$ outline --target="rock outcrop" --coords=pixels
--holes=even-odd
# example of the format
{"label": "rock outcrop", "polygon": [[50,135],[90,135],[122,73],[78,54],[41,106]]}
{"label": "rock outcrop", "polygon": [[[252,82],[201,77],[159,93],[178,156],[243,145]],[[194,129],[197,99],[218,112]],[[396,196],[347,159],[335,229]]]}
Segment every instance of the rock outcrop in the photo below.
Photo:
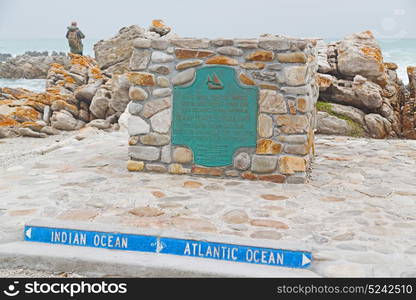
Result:
{"label": "rock outcrop", "polygon": [[120,116],[125,110],[131,98],[142,98],[148,96],[145,90],[135,88],[134,83],[141,80],[149,80],[149,78],[139,78],[129,70],[140,70],[146,68],[151,58],[142,49],[142,43],[154,43],[154,47],[165,50],[166,40],[175,36],[161,20],[154,20],[148,31],[135,25],[122,28],[116,36],[108,40],[99,41],[94,47],[96,60],[86,56],[69,54],[69,58],[53,52],[51,57],[47,53],[28,52],[24,55],[10,59],[0,65],[0,77],[33,78],[47,78],[46,91],[42,93],[36,93],[23,89],[16,89],[4,88],[0,89],[0,127],[2,131],[1,136],[7,136],[6,132],[35,137],[43,137],[47,134],[55,134],[59,130],[76,130],[84,126],[95,127],[101,129],[105,129],[118,126],[117,122]]}
{"label": "rock outcrop", "polygon": [[[381,50],[371,31],[366,31],[348,36],[344,40],[326,45],[322,41],[318,41],[318,68],[317,80],[320,87],[320,95],[318,104],[317,129],[318,133],[364,136],[376,138],[399,137],[410,137],[409,131],[416,131],[409,120],[407,127],[411,127],[405,130],[405,122],[404,112],[407,92],[403,83],[396,74],[397,64],[384,62]],[[407,111],[414,111],[409,103]]]}
{"label": "rock outcrop", "polygon": [[129,61],[133,51],[133,43],[136,38],[143,36],[145,30],[135,25],[122,28],[116,36],[108,40],[101,40],[94,45],[94,52],[99,68],[104,72],[111,73],[123,73],[128,71]]}
{"label": "rock outcrop", "polygon": [[[177,37],[161,20],[154,20],[148,31],[135,25],[122,28],[117,35],[108,40],[99,41],[94,47],[96,60],[85,56],[41,53],[37,52],[29,52],[20,56],[9,58],[0,65],[0,77],[15,78],[47,78],[47,88],[45,93],[35,93],[22,89],[0,88],[0,127],[3,127],[1,136],[5,136],[5,127],[14,128],[10,132],[29,135],[28,130],[15,130],[15,128],[27,128],[39,133],[45,127],[44,133],[77,129],[94,120],[99,119],[93,127],[102,128],[117,121],[120,116],[125,111],[130,100],[146,100],[149,96],[147,90],[137,87],[136,83],[154,79],[152,75],[145,78],[147,73],[139,72],[149,68],[150,61],[157,62],[150,71],[162,75],[172,72],[162,64],[167,60],[171,59],[169,54],[161,53],[168,50],[169,40]],[[317,133],[365,136],[377,138],[400,137],[416,139],[416,67],[408,67],[409,86],[405,87],[396,74],[397,64],[384,62],[381,50],[370,30],[348,36],[342,41],[326,44],[321,40],[316,40],[318,71],[316,78],[320,94],[317,106]],[[233,48],[224,46],[221,51],[225,51],[223,55],[237,55],[230,52]],[[265,72],[252,73],[262,80],[267,80]],[[303,62],[304,57],[290,57],[291,61]],[[164,86],[163,76],[159,76],[157,85]],[[159,50],[152,54],[146,49],[150,47]],[[204,51],[198,51],[198,58],[205,57]],[[186,53],[175,53],[179,57],[190,55]],[[199,64],[201,60],[195,59],[189,63]],[[254,63],[246,68],[258,68]],[[284,63],[286,58],[282,56],[278,59]],[[184,71],[180,73],[183,77],[188,72]],[[178,65],[178,69],[189,67]],[[181,80],[180,76],[174,80]]]}
{"label": "rock outcrop", "polygon": [[91,127],[108,128],[117,121],[118,116],[116,111],[110,108],[109,104],[111,96],[111,80],[101,72],[94,59],[90,57],[70,54],[70,61],[66,66],[55,63],[51,64],[47,74],[47,82],[46,91],[42,93],[36,93],[23,89],[0,88],[0,128],[2,128],[2,136],[9,136],[16,132],[21,135],[35,137],[44,137],[50,134],[57,134],[61,130],[76,130],[96,119],[102,119],[92,123]]}
{"label": "rock outcrop", "polygon": [[161,36],[167,35],[171,30],[171,28],[165,25],[163,21],[159,19],[155,19],[157,20],[153,20],[150,27],[149,26],[149,31],[154,32],[160,35]]}
{"label": "rock outcrop", "polygon": [[19,55],[15,57],[8,57],[2,62],[0,61],[0,78],[18,78],[35,79],[46,78],[49,68],[52,63],[56,63],[64,66],[68,66],[70,59],[65,53],[60,53],[52,52],[50,56],[47,52],[31,52],[29,51],[22,55]]}
{"label": "rock outcrop", "polygon": [[[143,100],[148,97],[147,93],[144,89],[135,87],[136,82],[142,80],[148,80],[153,78],[153,75],[148,78],[137,78],[136,71],[141,71],[146,70],[151,61],[157,61],[154,72],[165,75],[171,71],[161,64],[171,57],[159,51],[167,50],[169,40],[178,36],[170,32],[171,28],[167,26],[160,20],[154,20],[151,24],[148,30],[142,28],[135,25],[123,28],[113,37],[108,40],[104,40],[100,41],[94,45],[94,51],[98,65],[105,75],[112,76],[110,92],[104,90],[97,92],[96,96],[92,100],[90,109],[97,115],[102,116],[107,106],[110,111],[117,113],[119,117],[125,110],[131,99],[139,100]],[[151,52],[145,48],[151,47],[160,50],[151,57]],[[156,58],[155,55],[162,55]]]}
{"label": "rock outcrop", "polygon": [[101,40],[94,45],[95,58],[102,71],[108,74],[122,74],[131,70],[139,71],[146,68],[150,60],[148,53],[140,48],[147,48],[153,43],[155,47],[161,50],[165,50],[167,46],[166,40],[177,36],[170,32],[171,28],[167,26],[160,20],[154,20],[148,30],[135,25],[121,28],[117,35],[107,40]]}

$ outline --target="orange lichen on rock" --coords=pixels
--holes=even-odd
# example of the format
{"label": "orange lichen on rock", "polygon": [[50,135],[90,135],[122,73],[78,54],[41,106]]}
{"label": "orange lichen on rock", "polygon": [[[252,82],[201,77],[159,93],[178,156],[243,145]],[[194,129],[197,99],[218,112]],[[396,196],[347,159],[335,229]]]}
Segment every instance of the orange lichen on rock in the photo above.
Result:
{"label": "orange lichen on rock", "polygon": [[101,71],[98,67],[93,67],[91,68],[90,69],[91,77],[95,79],[102,79],[103,77],[103,75]]}
{"label": "orange lichen on rock", "polygon": [[10,95],[14,98],[16,99],[20,99],[27,98],[28,95],[34,95],[34,93],[28,90],[21,88],[17,89],[9,88],[6,87],[2,89],[3,93],[9,94]]}
{"label": "orange lichen on rock", "polygon": [[15,120],[11,118],[0,114],[0,127],[17,126],[20,124]]}
{"label": "orange lichen on rock", "polygon": [[[39,93],[20,88],[0,88],[0,106],[1,110],[0,119],[0,126],[12,126],[28,128],[40,132],[41,126],[36,122],[42,119],[46,106],[50,106],[52,111],[64,110],[69,112],[76,118],[80,117],[80,111],[78,108],[78,103],[73,91],[78,87],[89,83],[89,79],[103,79],[105,76],[98,67],[94,59],[87,56],[69,54],[71,59],[71,66],[67,67],[58,63],[51,63],[48,71],[46,91]],[[154,78],[154,75],[145,73],[151,77]],[[144,76],[140,79],[144,80],[148,78]]]}
{"label": "orange lichen on rock", "polygon": [[224,171],[222,168],[212,167],[205,167],[193,166],[192,169],[192,173],[201,175],[220,176],[222,175]]}
{"label": "orange lichen on rock", "polygon": [[154,86],[155,84],[155,80],[154,75],[149,73],[134,72],[130,72],[126,74],[127,78],[128,79],[130,83],[142,86]]}
{"label": "orange lichen on rock", "polygon": [[383,58],[381,50],[377,48],[365,46],[360,48],[361,52],[366,56],[372,58],[380,64],[380,71],[384,71],[385,68],[383,62]]}
{"label": "orange lichen on rock", "polygon": [[72,113],[76,117],[79,113],[77,106],[70,104],[63,100],[54,100],[52,104],[52,110],[65,110]]}
{"label": "orange lichen on rock", "polygon": [[317,73],[315,77],[316,83],[317,83],[319,87],[327,88],[331,86],[332,84],[332,80],[327,76],[322,76],[322,74]]}
{"label": "orange lichen on rock", "polygon": [[163,20],[157,19],[153,19],[151,23],[151,30],[152,28],[152,27],[161,30],[159,31],[156,30],[156,32],[162,32],[163,34],[163,35],[171,31],[171,27],[168,26],[163,23]]}
{"label": "orange lichen on rock", "polygon": [[21,122],[30,121],[36,121],[40,119],[41,118],[41,114],[37,111],[31,107],[27,107],[23,106],[21,107],[16,107],[16,109],[11,115],[12,118],[16,120]]}
{"label": "orange lichen on rock", "polygon": [[69,53],[69,55],[71,58],[71,64],[74,65],[80,65],[86,67],[92,67],[96,65],[96,64],[95,60],[90,57],[76,54]]}
{"label": "orange lichen on rock", "polygon": [[374,36],[371,30],[367,30],[360,33],[362,34],[360,35],[364,35],[368,37],[366,38],[374,39]]}
{"label": "orange lichen on rock", "polygon": [[56,63],[52,63],[50,64],[51,70],[53,68],[60,69],[64,69],[64,66],[60,64]]}
{"label": "orange lichen on rock", "polygon": [[43,105],[43,103],[31,100],[27,100],[22,103],[22,105],[24,105],[29,106],[35,109],[40,112],[43,112],[45,105],[44,103]]}
{"label": "orange lichen on rock", "polygon": [[277,90],[279,90],[279,87],[275,85],[269,84],[268,84],[261,83],[257,85],[262,89]]}
{"label": "orange lichen on rock", "polygon": [[392,70],[396,70],[398,69],[398,65],[396,63],[390,62],[385,62],[384,64],[387,69]]}
{"label": "orange lichen on rock", "polygon": [[13,105],[13,102],[15,101],[11,100],[0,100],[0,105],[10,105],[8,106]]}
{"label": "orange lichen on rock", "polygon": [[314,131],[313,129],[309,129],[307,139],[307,144],[308,154],[311,150],[312,152],[312,154],[315,155],[315,145],[314,141],[315,137]]}
{"label": "orange lichen on rock", "polygon": [[75,84],[76,82],[71,76],[67,75],[65,75],[64,78],[65,78],[65,82],[71,84]]}
{"label": "orange lichen on rock", "polygon": [[248,63],[241,63],[241,65],[240,66],[245,69],[256,70],[264,69],[265,68],[265,64],[264,63],[256,62],[250,62]]}
{"label": "orange lichen on rock", "polygon": [[274,57],[274,53],[270,51],[259,50],[249,54],[246,58],[247,61],[272,61]]}
{"label": "orange lichen on rock", "polygon": [[69,74],[61,65],[55,64],[56,65],[61,66],[59,67],[55,67],[55,66],[48,71],[51,72],[62,75],[64,77],[64,81],[67,83],[72,84],[76,83],[76,82]]}
{"label": "orange lichen on rock", "polygon": [[35,122],[31,121],[26,121],[21,124],[21,126],[25,128],[29,128],[35,131],[39,132],[43,127],[43,126]]}
{"label": "orange lichen on rock", "polygon": [[296,102],[297,110],[303,113],[307,112],[307,102],[305,98],[300,98],[296,99]]}
{"label": "orange lichen on rock", "polygon": [[154,21],[153,19],[151,24],[156,27],[163,28],[167,26],[163,23],[163,21],[159,19],[155,19]]}
{"label": "orange lichen on rock", "polygon": [[243,73],[239,75],[239,78],[241,82],[247,85],[255,85],[256,83],[249,77],[245,74],[244,75]]}
{"label": "orange lichen on rock", "polygon": [[67,94],[65,95],[61,93],[61,89],[58,87],[51,87],[46,89],[46,93],[39,94],[38,97],[44,97],[42,101],[46,101],[42,103],[44,103],[47,105],[51,105],[52,102],[58,100],[64,100],[66,101],[72,96]]}
{"label": "orange lichen on rock", "polygon": [[261,139],[257,141],[256,154],[276,154],[280,153],[282,149],[282,145],[273,141],[274,140],[266,139]]}
{"label": "orange lichen on rock", "polygon": [[285,175],[277,174],[272,174],[270,175],[260,175],[258,178],[259,180],[272,182],[277,183],[284,183],[286,179],[286,177]]}
{"label": "orange lichen on rock", "polygon": [[30,101],[32,101],[44,104],[45,105],[50,105],[51,103],[51,102],[48,96],[48,93],[37,93],[39,94],[34,94],[27,98]]}
{"label": "orange lichen on rock", "polygon": [[197,58],[205,58],[214,55],[214,52],[206,50],[200,50],[182,49],[176,49],[175,52],[176,57],[180,59]]}
{"label": "orange lichen on rock", "polygon": [[258,176],[249,171],[245,171],[247,172],[243,172],[241,175],[241,176],[243,179],[252,180],[258,180]]}
{"label": "orange lichen on rock", "polygon": [[234,59],[224,56],[218,55],[220,56],[215,56],[210,58],[206,60],[206,64],[210,64],[227,65],[234,66],[238,65],[238,61]]}
{"label": "orange lichen on rock", "polygon": [[362,53],[369,57],[371,57],[375,59],[377,61],[381,63],[383,61],[383,57],[380,49],[372,47],[361,47],[360,49]]}

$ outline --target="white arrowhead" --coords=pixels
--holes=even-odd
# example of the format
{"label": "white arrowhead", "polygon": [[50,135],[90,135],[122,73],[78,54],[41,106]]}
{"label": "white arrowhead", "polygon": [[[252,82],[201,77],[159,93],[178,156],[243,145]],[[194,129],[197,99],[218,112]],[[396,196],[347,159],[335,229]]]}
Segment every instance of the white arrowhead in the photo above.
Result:
{"label": "white arrowhead", "polygon": [[164,245],[159,239],[157,240],[156,253],[160,253],[160,252],[164,247]]}
{"label": "white arrowhead", "polygon": [[32,228],[29,228],[25,233],[25,235],[29,238],[31,238],[32,230]]}
{"label": "white arrowhead", "polygon": [[308,257],[303,254],[302,255],[302,266],[303,266],[310,263],[311,261]]}

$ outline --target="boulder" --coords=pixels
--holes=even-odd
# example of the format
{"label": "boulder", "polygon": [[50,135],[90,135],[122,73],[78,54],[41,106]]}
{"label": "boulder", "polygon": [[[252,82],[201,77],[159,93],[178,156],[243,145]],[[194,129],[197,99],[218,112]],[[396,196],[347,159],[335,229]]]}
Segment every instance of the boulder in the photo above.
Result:
{"label": "boulder", "polygon": [[325,90],[320,94],[320,98],[328,102],[333,102],[353,106],[367,111],[374,112],[383,105],[382,91],[381,87],[374,83],[370,81],[360,82],[355,82],[347,80],[340,79],[338,80],[334,80],[331,86]]}
{"label": "boulder", "polygon": [[64,110],[70,112],[73,116],[77,118],[79,116],[79,112],[77,107],[74,105],[70,104],[63,100],[57,100],[52,102],[51,109],[53,111],[57,111]]}
{"label": "boulder", "polygon": [[366,136],[366,130],[365,113],[359,109],[349,106],[331,103],[327,103],[319,101],[317,105],[318,112],[316,124],[318,133],[329,134],[333,134],[353,136]]}
{"label": "boulder", "polygon": [[331,106],[331,110],[333,114],[341,116],[346,117],[359,124],[365,126],[365,120],[364,122],[365,113],[361,110],[354,107],[332,103]]}
{"label": "boulder", "polygon": [[60,130],[71,131],[71,130],[75,130],[78,126],[78,122],[72,115],[72,114],[66,111],[57,111],[53,113],[51,118],[50,119],[53,128]]}
{"label": "boulder", "polygon": [[323,134],[340,135],[349,135],[352,129],[346,120],[340,119],[327,113],[328,112],[323,112],[319,111],[321,112],[317,112],[317,126],[316,124],[317,133]]}
{"label": "boulder", "polygon": [[46,126],[41,129],[41,133],[44,133],[48,135],[57,135],[61,132],[60,131],[50,126]]}
{"label": "boulder", "polygon": [[150,132],[150,125],[144,120],[141,117],[137,116],[130,116],[128,120],[128,132],[130,136],[145,134]]}
{"label": "boulder", "polygon": [[161,36],[167,35],[171,30],[171,28],[165,25],[163,21],[159,19],[155,19],[157,20],[153,20],[149,28],[149,31],[154,32],[160,35]]}
{"label": "boulder", "polygon": [[[94,59],[90,57],[72,54],[69,54],[70,61],[68,66],[61,65],[52,62],[47,74],[47,84],[45,92],[37,93],[22,89],[0,88],[0,99],[5,101],[1,101],[0,106],[0,126],[5,126],[16,127],[17,134],[35,137],[43,137],[49,134],[56,134],[58,129],[63,130],[75,130],[81,128],[95,116],[90,113],[89,106],[97,90],[108,80],[98,68]],[[96,101],[93,106],[97,115],[103,119],[107,117],[108,109],[108,104]],[[35,54],[34,58],[43,57],[42,54]],[[51,127],[43,129],[47,124],[51,124]],[[100,94],[103,97],[110,93]],[[84,85],[87,81],[90,84]]]}
{"label": "boulder", "polygon": [[45,53],[27,53],[13,57],[9,57],[7,60],[0,64],[0,78],[22,78],[33,79],[46,78],[48,71],[50,67],[50,64],[55,63],[66,66],[70,65],[69,64],[69,57],[62,53],[55,56],[49,56],[47,52]]}
{"label": "boulder", "polygon": [[107,71],[111,73],[123,73],[128,70],[129,61],[133,51],[133,41],[137,38],[144,37],[145,30],[135,25],[127,27],[123,27],[116,36],[108,40],[102,40],[95,44],[94,47],[95,57],[101,70]]}
{"label": "boulder", "polygon": [[112,81],[112,87],[111,85],[112,92],[112,96],[109,105],[112,108],[117,112],[118,112],[122,113],[126,108],[130,100],[129,95],[129,89],[131,85],[131,84],[126,75],[125,74],[121,75],[119,75],[113,74]]}
{"label": "boulder", "polygon": [[0,127],[0,138],[5,138],[9,137],[9,129],[5,127]]}
{"label": "boulder", "polygon": [[94,127],[100,129],[107,129],[111,127],[111,125],[109,121],[102,119],[96,119],[94,120],[93,120],[86,125],[86,127]]}
{"label": "boulder", "polygon": [[323,40],[317,40],[316,47],[317,52],[317,56],[318,72],[323,73],[328,73],[333,70],[331,66],[328,62],[328,58],[327,51],[328,53],[328,48],[326,44]]}
{"label": "boulder", "polygon": [[89,107],[90,112],[98,119],[104,119],[106,116],[108,110],[109,104],[111,98],[111,94],[107,89],[101,88],[97,90],[97,91],[92,99],[91,103]]}
{"label": "boulder", "polygon": [[379,78],[384,76],[385,69],[381,50],[377,43],[373,35],[370,31],[366,31],[357,34],[353,34],[344,38],[337,47],[338,53],[337,59],[338,71],[341,76],[353,77],[358,74],[363,76],[372,80],[378,80]]}
{"label": "boulder", "polygon": [[33,137],[41,138],[45,138],[47,135],[48,134],[44,133],[37,132],[29,128],[21,128],[20,127],[19,132],[22,136]]}
{"label": "boulder", "polygon": [[318,73],[316,76],[316,80],[318,84],[320,93],[321,92],[325,91],[330,87],[331,87],[334,81],[336,81],[336,79],[334,76],[327,74],[322,74]]}
{"label": "boulder", "polygon": [[129,114],[129,109],[130,108],[126,107],[125,111],[121,114],[118,120],[118,123],[121,131],[127,131],[129,126],[129,120],[131,116],[130,112]]}
{"label": "boulder", "polygon": [[35,122],[25,122],[21,124],[24,127],[22,128],[27,128],[31,130],[39,133],[44,126],[46,126],[46,123],[44,121],[40,120],[39,120]]}
{"label": "boulder", "polygon": [[87,111],[89,110],[81,109],[80,108],[79,113],[78,119],[83,121],[84,122],[88,123],[90,121],[91,117],[90,113]]}
{"label": "boulder", "polygon": [[85,102],[89,104],[92,100],[96,92],[102,83],[103,82],[99,81],[92,84],[88,84],[80,87],[76,89],[74,94],[76,99],[79,101],[81,101]]}
{"label": "boulder", "polygon": [[[414,106],[415,100],[410,100],[416,96],[416,84],[414,68],[408,67],[409,81],[409,92],[397,75],[397,65],[393,63],[384,63],[380,48],[371,32],[366,31],[345,37],[342,41],[329,44],[325,46],[317,42],[318,56],[322,61],[316,79],[320,89],[320,100],[331,103],[336,103],[356,108],[367,114],[371,115],[364,122],[364,128],[371,132],[371,136],[379,138],[386,137],[416,137]],[[345,115],[345,107],[338,111],[342,106],[334,106],[333,116],[347,117],[361,124],[361,112],[359,120],[350,113],[356,110],[348,109],[349,113]],[[327,62],[331,69],[325,63],[325,54]]]}
{"label": "boulder", "polygon": [[392,131],[391,124],[388,120],[377,114],[369,114],[365,116],[365,120],[367,127],[369,131],[369,135],[374,138],[382,139],[388,137],[391,131]]}
{"label": "boulder", "polygon": [[147,49],[140,49],[134,48],[131,57],[129,61],[129,69],[133,71],[137,71],[146,69],[147,68],[150,61],[150,59],[151,51]]}

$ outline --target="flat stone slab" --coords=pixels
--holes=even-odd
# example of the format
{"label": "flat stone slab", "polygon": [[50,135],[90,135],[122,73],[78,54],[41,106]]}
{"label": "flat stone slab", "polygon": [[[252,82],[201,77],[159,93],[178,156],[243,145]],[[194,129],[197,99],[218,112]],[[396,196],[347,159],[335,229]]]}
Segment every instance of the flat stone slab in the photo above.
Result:
{"label": "flat stone slab", "polygon": [[[253,246],[257,240],[268,240],[276,246],[288,241],[299,241],[313,253],[313,262],[309,270],[321,276],[334,277],[362,276],[367,277],[385,277],[416,276],[416,256],[412,251],[416,245],[416,179],[416,140],[381,140],[317,135],[316,140],[316,153],[310,182],[306,184],[278,184],[260,181],[208,178],[152,173],[129,173],[126,169],[127,148],[125,132],[99,132],[80,140],[71,137],[77,133],[43,139],[20,138],[0,140],[0,244],[22,241],[24,226],[32,219],[51,218],[72,223],[87,222],[91,226],[107,224],[129,228],[160,230],[174,230],[180,232],[248,239]],[[252,267],[256,265],[242,263],[238,265]],[[96,251],[100,249],[75,248]]]}
{"label": "flat stone slab", "polygon": [[42,243],[95,248],[102,248],[114,250],[144,252],[160,254],[168,254],[240,263],[261,264],[276,267],[299,268],[306,268],[310,266],[312,258],[311,252],[303,250],[307,247],[298,242],[274,242],[257,240],[256,241],[234,237],[228,237],[203,234],[187,234],[164,230],[143,230],[92,225],[87,223],[75,224],[71,222],[59,222],[39,220],[33,220],[26,225],[24,231],[24,239],[28,242],[38,242]]}

